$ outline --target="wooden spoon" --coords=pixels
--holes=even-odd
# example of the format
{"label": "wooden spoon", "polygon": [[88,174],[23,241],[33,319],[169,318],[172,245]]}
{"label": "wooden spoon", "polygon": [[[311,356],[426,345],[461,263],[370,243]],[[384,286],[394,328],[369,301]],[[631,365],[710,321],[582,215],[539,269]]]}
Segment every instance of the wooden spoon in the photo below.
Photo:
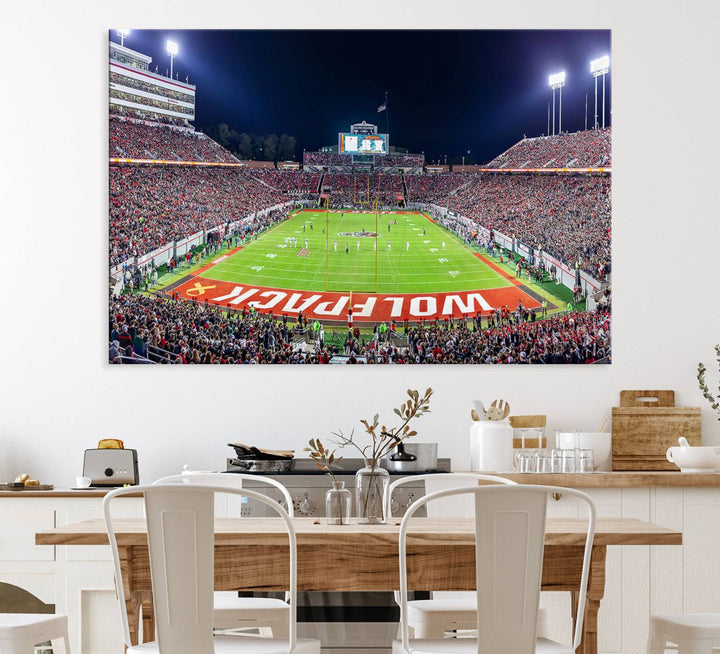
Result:
{"label": "wooden spoon", "polygon": [[510,407],[508,403],[505,403],[503,399],[498,400],[494,400],[487,410],[487,416],[488,420],[500,421],[505,419],[510,414]]}

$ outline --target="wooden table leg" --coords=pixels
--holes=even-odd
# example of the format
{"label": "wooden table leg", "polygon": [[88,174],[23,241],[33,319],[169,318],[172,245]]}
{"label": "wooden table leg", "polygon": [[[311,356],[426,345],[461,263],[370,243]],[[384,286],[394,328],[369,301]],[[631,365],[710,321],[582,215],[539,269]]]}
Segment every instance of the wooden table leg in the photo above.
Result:
{"label": "wooden table leg", "polygon": [[142,599],[141,604],[143,631],[143,642],[149,642],[155,640],[155,628],[154,611],[152,593],[147,591],[142,591],[140,594]]}
{"label": "wooden table leg", "polygon": [[149,578],[149,564],[147,560],[147,548],[131,546],[118,546],[121,571],[126,600],[126,610],[131,644],[136,645],[140,644],[139,635],[142,622],[143,643],[154,640],[155,625],[153,604]]}
{"label": "wooden table leg", "polygon": [[[597,617],[601,601],[604,595],[605,581],[606,546],[593,546],[591,558],[590,570],[582,637],[580,644],[577,650],[577,654],[597,654],[598,640],[597,636],[598,630]],[[572,592],[571,597],[573,624],[576,623],[579,592]]]}
{"label": "wooden table leg", "polygon": [[142,602],[140,597],[136,594],[132,594],[129,596],[126,595],[126,611],[129,629],[130,640],[132,645],[139,645],[139,632],[140,612],[142,609]]}

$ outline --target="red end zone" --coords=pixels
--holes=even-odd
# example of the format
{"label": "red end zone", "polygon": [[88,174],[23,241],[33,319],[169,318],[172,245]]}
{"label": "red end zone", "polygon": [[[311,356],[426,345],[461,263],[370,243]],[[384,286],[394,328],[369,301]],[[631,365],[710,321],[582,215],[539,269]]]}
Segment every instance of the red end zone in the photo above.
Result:
{"label": "red end zone", "polygon": [[[423,320],[436,320],[451,316],[457,318],[489,313],[499,307],[506,306],[512,311],[516,309],[520,300],[525,308],[538,308],[540,304],[521,289],[515,286],[503,288],[445,293],[407,294],[382,294],[352,293],[353,320],[357,322],[377,322],[409,320],[415,322]],[[175,289],[182,298],[200,301],[235,309],[254,308],[259,312],[280,315],[296,316],[300,311],[307,318],[329,321],[342,321],[346,319],[351,300],[350,293],[289,290],[233,283],[203,278],[195,278],[183,283]]]}

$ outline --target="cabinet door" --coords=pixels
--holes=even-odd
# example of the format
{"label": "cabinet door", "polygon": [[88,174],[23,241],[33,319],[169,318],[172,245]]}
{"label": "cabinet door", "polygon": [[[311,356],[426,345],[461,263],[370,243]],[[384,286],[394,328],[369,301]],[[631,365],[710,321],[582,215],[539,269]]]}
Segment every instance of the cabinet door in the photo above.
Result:
{"label": "cabinet door", "polygon": [[0,561],[53,561],[55,557],[55,546],[35,545],[35,532],[54,528],[55,524],[55,512],[51,510],[39,510],[0,510],[0,523],[3,527],[0,531]]}

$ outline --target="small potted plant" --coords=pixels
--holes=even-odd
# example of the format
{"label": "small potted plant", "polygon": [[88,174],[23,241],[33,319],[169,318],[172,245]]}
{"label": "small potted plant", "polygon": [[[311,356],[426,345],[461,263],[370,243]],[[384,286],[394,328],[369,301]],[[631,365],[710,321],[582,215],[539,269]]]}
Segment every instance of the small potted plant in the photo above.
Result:
{"label": "small potted plant", "polygon": [[354,430],[347,436],[340,430],[333,433],[340,447],[351,446],[357,448],[367,465],[356,473],[356,515],[360,523],[380,524],[386,522],[385,509],[385,497],[389,483],[389,472],[379,465],[382,458],[399,445],[405,439],[417,435],[416,431],[410,429],[409,423],[415,418],[430,412],[429,405],[433,390],[429,387],[422,396],[417,390],[407,389],[409,399],[393,411],[402,421],[399,426],[392,428],[380,424],[378,413],[374,417],[372,423],[367,420],[361,420],[366,432],[371,438],[371,442],[362,448],[354,438]]}
{"label": "small potted plant", "polygon": [[[712,409],[716,412],[718,421],[720,419],[720,392],[716,396],[711,393],[708,387],[705,379],[707,370],[705,366],[701,361],[698,364],[698,375],[697,373],[698,384],[703,396],[707,399]],[[719,369],[720,367],[720,345],[716,345],[714,347]]]}
{"label": "small potted plant", "polygon": [[308,446],[304,449],[310,453],[309,457],[314,460],[318,468],[325,471],[331,478],[332,488],[326,492],[326,515],[327,523],[331,525],[345,525],[350,523],[352,497],[350,491],[345,488],[345,482],[337,480],[331,466],[343,457],[335,457],[335,450],[327,450],[319,439],[310,439]]}

